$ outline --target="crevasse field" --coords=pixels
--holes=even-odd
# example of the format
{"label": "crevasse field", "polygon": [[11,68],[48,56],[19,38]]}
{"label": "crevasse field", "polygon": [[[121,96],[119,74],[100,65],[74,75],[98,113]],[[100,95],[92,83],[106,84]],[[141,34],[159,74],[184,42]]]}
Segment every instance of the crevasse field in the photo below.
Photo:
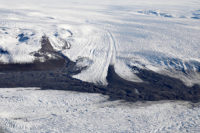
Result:
{"label": "crevasse field", "polygon": [[[41,47],[40,40],[43,35],[47,35],[55,50],[59,51],[73,61],[83,59],[77,65],[89,67],[73,77],[80,80],[97,84],[107,85],[106,78],[109,66],[113,65],[117,74],[124,79],[136,82],[143,82],[140,78],[136,76],[129,66],[135,66],[142,69],[150,70],[182,80],[185,84],[189,86],[200,83],[200,6],[200,0],[95,0],[0,0],[0,62],[7,63],[18,63],[33,62],[35,57],[31,53],[38,51]],[[97,94],[78,93],[66,91],[58,91],[40,90],[40,88],[2,88],[0,91],[0,128],[6,132],[114,132],[181,132],[196,132],[200,131],[200,108],[198,104],[192,105],[187,102],[173,101],[166,101],[128,104],[120,101],[106,101],[107,97]],[[69,48],[63,49],[66,41]]]}
{"label": "crevasse field", "polygon": [[0,125],[5,131],[18,133],[19,132],[44,132],[69,133],[67,132],[78,133],[82,132],[85,133],[92,132],[105,133],[147,133],[151,132],[162,133],[174,132],[179,133],[198,133],[200,128],[200,109],[199,105],[193,106],[186,102],[173,102],[165,101],[157,103],[152,102],[142,103],[121,103],[117,101],[113,102],[106,101],[107,97],[96,94],[79,93],[62,91],[47,91],[37,90],[40,88],[17,88],[15,89],[0,89]]}

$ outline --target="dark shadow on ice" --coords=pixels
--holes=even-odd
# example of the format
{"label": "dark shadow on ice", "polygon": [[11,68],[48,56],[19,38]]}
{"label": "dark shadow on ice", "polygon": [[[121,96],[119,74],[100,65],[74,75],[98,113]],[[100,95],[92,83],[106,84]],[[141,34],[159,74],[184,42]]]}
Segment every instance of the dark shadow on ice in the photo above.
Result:
{"label": "dark shadow on ice", "polygon": [[191,87],[186,86],[181,80],[164,75],[148,70],[136,68],[137,67],[133,68],[138,70],[137,76],[143,80],[144,82],[140,83],[136,83],[128,81],[125,80],[121,78],[114,72],[114,67],[110,66],[107,79],[109,83],[108,87],[114,89],[113,91],[124,94],[125,99],[129,101],[148,101],[169,100],[182,100],[187,101],[198,102],[200,98],[200,87],[199,85],[195,85]]}
{"label": "dark shadow on ice", "polygon": [[95,84],[84,82],[73,78],[69,75],[75,74],[80,72],[82,70],[74,69],[74,63],[70,62],[67,62],[68,66],[59,68],[61,69],[48,70],[32,71],[33,70],[24,71],[24,69],[21,71],[6,72],[1,69],[0,78],[0,88],[29,87],[39,87],[43,90],[47,90],[51,89],[56,90],[61,90],[82,92],[93,93],[98,93],[109,96],[110,100],[123,100],[131,102],[142,101],[148,101],[171,100],[181,100],[194,102],[198,102],[200,99],[200,85],[195,85],[191,87],[186,86],[183,82],[177,79],[156,73],[152,71],[144,70],[140,69],[137,75],[139,77],[146,82],[140,83],[136,83],[124,80],[117,75],[114,70],[114,67],[112,66],[109,67],[108,75],[107,79],[109,84],[106,87],[94,85]]}
{"label": "dark shadow on ice", "polygon": [[[191,87],[186,86],[181,80],[157,73],[149,70],[141,69],[134,67],[131,68],[138,71],[137,76],[145,82],[139,83],[127,81],[123,79],[116,74],[113,66],[109,67],[107,78],[108,86],[100,86],[90,83],[85,82],[72,78],[72,75],[80,73],[84,68],[80,68],[76,67],[76,62],[73,62],[59,52],[56,51],[51,47],[47,37],[43,36],[41,41],[42,47],[39,51],[35,52],[37,59],[42,57],[46,59],[45,63],[37,60],[33,63],[21,64],[0,64],[0,88],[30,87],[38,87],[44,90],[61,90],[81,92],[92,93],[97,93],[109,96],[109,100],[122,100],[130,102],[143,101],[148,101],[171,100],[179,100],[195,102],[200,102],[200,85],[195,85]],[[50,59],[46,56],[50,54],[54,55],[55,59]]]}

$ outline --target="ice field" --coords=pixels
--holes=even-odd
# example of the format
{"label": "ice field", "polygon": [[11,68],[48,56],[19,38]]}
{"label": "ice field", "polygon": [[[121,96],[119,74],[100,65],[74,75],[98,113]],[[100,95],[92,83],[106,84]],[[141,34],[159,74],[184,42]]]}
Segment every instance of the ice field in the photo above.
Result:
{"label": "ice field", "polygon": [[[59,0],[55,2],[54,0],[47,1],[43,0],[27,1],[20,0],[17,2],[1,0],[0,9],[0,38],[1,54],[0,61],[5,63],[14,62],[31,62],[35,59],[31,53],[40,49],[40,40],[43,35],[48,36],[55,49],[61,52],[74,61],[80,58],[85,59],[77,65],[89,66],[89,68],[74,77],[85,81],[107,85],[106,77],[109,64],[114,66],[116,72],[125,79],[138,82],[143,82],[135,76],[128,66],[136,66],[144,69],[148,69],[182,79],[188,85],[195,83],[199,83],[199,79],[200,61],[199,45],[200,41],[200,2],[197,0],[167,0],[149,0],[136,1],[131,0],[121,1],[120,0],[114,1],[110,0],[100,2],[96,0],[69,1]],[[62,47],[67,43],[68,47]]]}
{"label": "ice field", "polygon": [[119,133],[123,132],[130,133],[164,132],[173,132],[182,133],[191,132],[197,133],[200,128],[200,109],[199,105],[192,105],[186,102],[181,102],[165,101],[158,103],[153,102],[141,103],[140,102],[132,104],[125,103],[118,101],[112,102],[106,101],[107,97],[98,94],[76,93],[75,92],[59,91],[50,90],[46,91],[39,90],[39,88],[7,88],[3,89],[0,89],[0,126],[5,131],[14,133],[23,132],[28,132],[32,133],[39,132],[52,132],[57,133],[64,132],[62,133],[70,132],[77,133],[81,132],[86,133],[91,132],[106,133],[112,133],[114,132]]}
{"label": "ice field", "polygon": [[[33,53],[37,51],[41,48],[41,37],[47,36],[54,49],[58,51],[76,63],[77,66],[88,68],[73,76],[74,78],[100,85],[108,85],[106,78],[109,66],[114,66],[115,71],[121,78],[135,82],[144,82],[136,74],[137,70],[133,71],[131,68],[136,67],[142,69],[149,70],[175,78],[180,79],[185,85],[190,86],[200,83],[200,0],[90,0],[0,0],[0,63],[27,63],[34,62],[35,58]],[[200,109],[198,103],[194,105],[188,102],[176,101],[165,101],[141,103],[128,103],[120,101],[107,101],[107,97],[99,94],[91,94],[66,91],[40,90],[40,88],[2,88],[0,91],[0,131],[11,132],[100,132],[139,132],[143,133],[150,132],[196,132],[200,131]]]}

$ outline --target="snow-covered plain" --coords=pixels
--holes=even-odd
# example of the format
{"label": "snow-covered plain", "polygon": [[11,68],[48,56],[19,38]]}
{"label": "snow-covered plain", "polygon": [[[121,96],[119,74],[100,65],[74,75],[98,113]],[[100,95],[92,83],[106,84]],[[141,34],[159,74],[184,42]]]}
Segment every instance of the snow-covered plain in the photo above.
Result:
{"label": "snow-covered plain", "polygon": [[39,90],[39,88],[2,88],[0,91],[0,127],[5,131],[14,133],[23,132],[33,133],[38,132],[47,132],[64,133],[68,132],[77,133],[99,132],[104,133],[122,133],[135,132],[146,133],[150,132],[154,133],[167,132],[186,133],[184,132],[197,133],[200,129],[200,106],[191,104],[186,102],[181,102],[165,101],[158,103],[149,102],[145,103],[137,103],[131,104],[118,101],[112,102],[107,101],[107,97],[97,94],[80,93],[64,91],[44,90]]}
{"label": "snow-covered plain", "polygon": [[[107,85],[106,79],[107,71],[109,65],[114,65],[117,73],[122,77],[131,81],[142,82],[132,71],[128,66],[136,66],[141,68],[148,69],[182,79],[188,85],[195,83],[199,83],[200,79],[199,73],[197,73],[200,69],[200,0],[156,0],[105,0],[101,1],[93,0],[28,0],[20,0],[16,1],[10,0],[0,0],[0,49],[3,53],[0,58],[0,61],[5,63],[16,62],[31,62],[35,59],[31,53],[40,49],[40,40],[43,35],[48,36],[55,49],[60,50],[73,61],[82,58],[86,60],[79,64],[89,66],[88,69],[79,74],[74,77],[82,80]],[[61,49],[65,42],[71,45],[71,49]]]}

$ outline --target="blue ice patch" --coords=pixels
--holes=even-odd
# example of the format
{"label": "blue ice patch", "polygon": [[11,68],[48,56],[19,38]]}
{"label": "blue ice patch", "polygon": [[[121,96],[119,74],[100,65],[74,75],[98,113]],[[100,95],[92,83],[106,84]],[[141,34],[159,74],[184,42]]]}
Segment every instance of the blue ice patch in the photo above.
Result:
{"label": "blue ice patch", "polygon": [[0,49],[0,54],[9,54],[9,52],[8,51],[1,48]]}
{"label": "blue ice patch", "polygon": [[29,37],[26,36],[22,33],[18,35],[19,39],[19,42],[25,42],[30,39],[29,38]]}

